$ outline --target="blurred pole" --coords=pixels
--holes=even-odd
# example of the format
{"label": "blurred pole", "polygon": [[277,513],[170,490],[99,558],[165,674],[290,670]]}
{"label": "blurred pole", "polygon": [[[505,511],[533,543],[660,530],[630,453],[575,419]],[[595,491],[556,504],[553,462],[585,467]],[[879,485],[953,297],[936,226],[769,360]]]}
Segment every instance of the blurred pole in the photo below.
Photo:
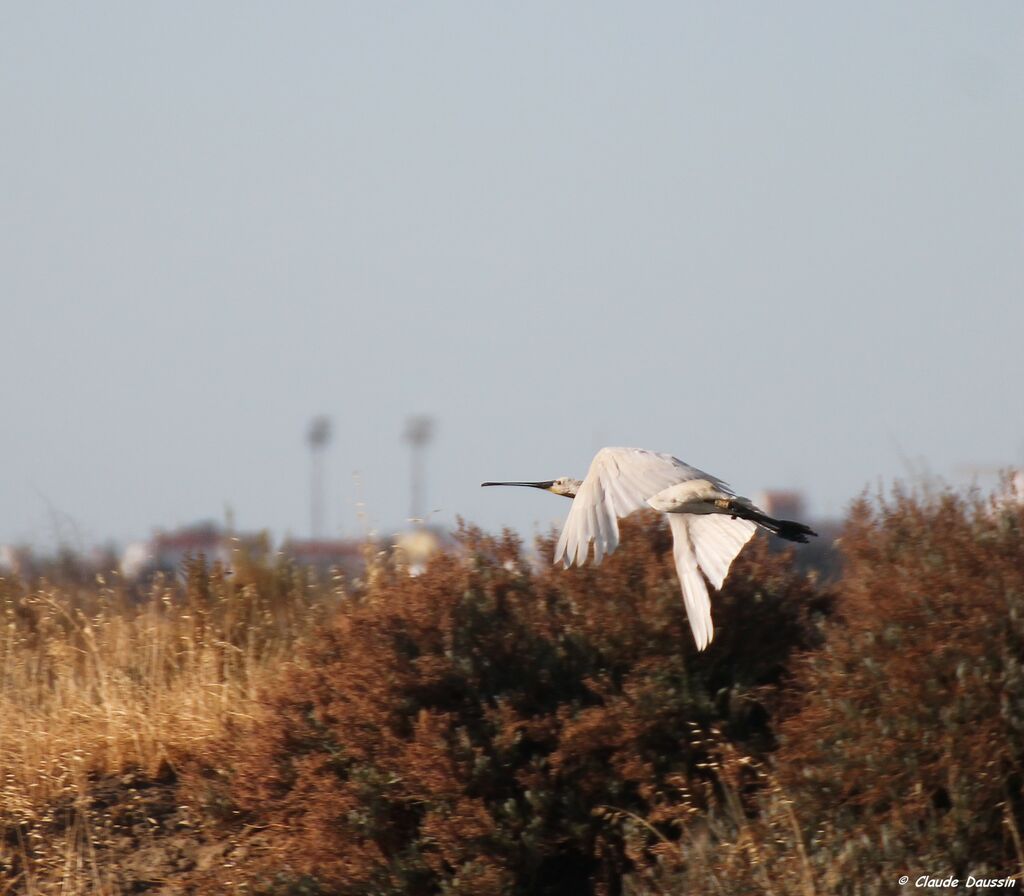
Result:
{"label": "blurred pole", "polygon": [[410,417],[407,422],[404,438],[411,448],[411,484],[410,519],[420,521],[424,520],[425,492],[425,480],[424,457],[425,449],[433,435],[434,425],[432,418],[422,415]]}
{"label": "blurred pole", "polygon": [[317,416],[311,421],[307,434],[311,455],[310,510],[311,524],[311,538],[315,540],[323,537],[324,525],[324,451],[331,438],[331,427],[329,418],[325,416]]}

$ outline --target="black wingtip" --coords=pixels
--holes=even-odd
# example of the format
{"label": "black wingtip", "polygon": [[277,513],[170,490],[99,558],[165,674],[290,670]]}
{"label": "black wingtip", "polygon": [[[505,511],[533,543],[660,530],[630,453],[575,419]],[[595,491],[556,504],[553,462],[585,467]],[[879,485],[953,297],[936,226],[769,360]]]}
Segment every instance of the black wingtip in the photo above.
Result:
{"label": "black wingtip", "polygon": [[809,543],[809,536],[819,536],[816,532],[806,525],[794,521],[780,520],[776,529],[775,534],[784,539],[799,543]]}

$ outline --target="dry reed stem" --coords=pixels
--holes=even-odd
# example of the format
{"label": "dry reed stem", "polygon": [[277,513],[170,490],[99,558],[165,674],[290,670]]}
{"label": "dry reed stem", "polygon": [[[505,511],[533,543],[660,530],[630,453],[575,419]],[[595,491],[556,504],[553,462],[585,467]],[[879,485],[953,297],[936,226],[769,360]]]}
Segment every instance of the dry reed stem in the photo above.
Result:
{"label": "dry reed stem", "polygon": [[263,685],[293,656],[296,643],[322,618],[318,594],[303,580],[276,582],[233,582],[221,571],[194,563],[185,582],[157,580],[148,594],[136,596],[123,587],[87,588],[46,584],[30,589],[18,582],[0,581],[0,813],[0,893],[10,890],[28,894],[39,892],[39,873],[62,880],[59,893],[115,894],[117,890],[96,853],[90,818],[91,786],[97,778],[136,770],[150,776],[197,752],[224,732],[228,720],[252,718]]}

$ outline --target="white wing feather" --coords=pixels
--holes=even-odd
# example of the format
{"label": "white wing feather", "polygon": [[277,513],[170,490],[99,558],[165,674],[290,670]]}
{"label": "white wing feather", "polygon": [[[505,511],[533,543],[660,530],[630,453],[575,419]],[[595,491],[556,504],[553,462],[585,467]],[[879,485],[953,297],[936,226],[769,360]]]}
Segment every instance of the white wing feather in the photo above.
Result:
{"label": "white wing feather", "polygon": [[706,584],[698,568],[697,555],[692,542],[689,527],[693,520],[692,516],[681,514],[670,514],[669,519],[674,540],[673,549],[674,557],[688,619],[698,650],[704,650],[713,638],[714,631],[712,622],[709,597]]}
{"label": "white wing feather", "polygon": [[698,650],[704,650],[713,638],[714,631],[707,588],[702,575],[701,570],[716,590],[721,588],[732,562],[757,528],[752,522],[723,515],[668,514],[674,540],[674,557],[687,614]]}
{"label": "white wing feather", "polygon": [[571,507],[556,548],[554,562],[583,565],[587,560],[590,542],[595,541],[595,563],[615,550],[619,542],[618,519],[643,507],[649,498],[672,485],[694,479],[707,479],[727,493],[732,494],[725,483],[667,454],[634,448],[604,448],[597,453]]}
{"label": "white wing feather", "polygon": [[688,520],[690,536],[699,566],[715,589],[720,589],[734,559],[751,538],[758,527],[753,522],[724,515],[689,515],[669,514],[671,519],[681,516]]}
{"label": "white wing feather", "polygon": [[[575,498],[556,547],[555,562],[583,565],[588,558],[590,543],[594,541],[594,562],[599,564],[604,556],[613,552],[619,544],[618,519],[644,507],[649,498],[678,483],[699,479],[707,480],[727,494],[733,494],[724,482],[667,454],[632,448],[605,448],[598,452]],[[669,520],[674,540],[673,553],[687,614],[698,650],[702,650],[712,641],[714,630],[705,575],[715,589],[721,588],[732,562],[757,529],[755,523],[722,514],[700,515],[669,513]]]}

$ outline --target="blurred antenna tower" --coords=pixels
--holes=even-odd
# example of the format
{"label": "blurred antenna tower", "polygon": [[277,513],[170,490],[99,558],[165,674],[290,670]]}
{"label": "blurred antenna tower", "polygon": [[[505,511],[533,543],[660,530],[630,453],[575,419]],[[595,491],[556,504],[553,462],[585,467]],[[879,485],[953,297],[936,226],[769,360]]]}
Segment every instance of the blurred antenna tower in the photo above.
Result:
{"label": "blurred antenna tower", "polygon": [[415,521],[422,521],[424,517],[425,476],[424,469],[424,451],[434,432],[434,420],[428,416],[420,415],[411,417],[407,421],[404,438],[411,448],[411,487],[410,518]]}
{"label": "blurred antenna tower", "polygon": [[317,416],[311,421],[307,434],[307,440],[311,456],[311,489],[310,494],[311,538],[318,539],[323,538],[324,524],[324,451],[331,438],[331,420],[325,416]]}

